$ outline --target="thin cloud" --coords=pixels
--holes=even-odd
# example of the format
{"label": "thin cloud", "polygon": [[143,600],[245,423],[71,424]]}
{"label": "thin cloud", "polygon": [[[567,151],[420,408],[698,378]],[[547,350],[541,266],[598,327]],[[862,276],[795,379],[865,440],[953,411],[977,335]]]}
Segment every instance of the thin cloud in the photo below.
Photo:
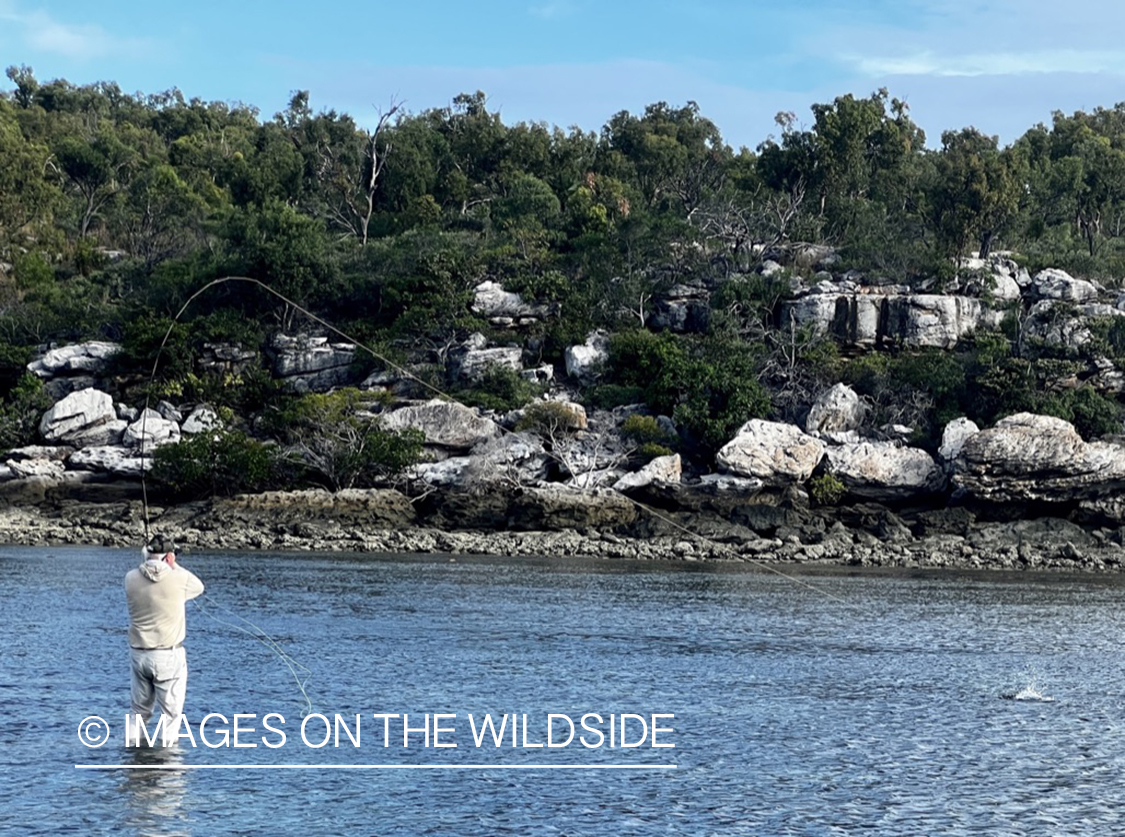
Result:
{"label": "thin cloud", "polygon": [[1056,49],[1025,52],[1000,52],[956,55],[942,54],[927,51],[905,56],[846,56],[845,60],[854,65],[859,72],[870,77],[889,76],[928,76],[951,77],[1003,76],[1062,73],[1093,74],[1104,73],[1125,74],[1125,54],[1118,51],[1091,51],[1075,49]]}
{"label": "thin cloud", "polygon": [[574,5],[566,0],[550,0],[552,1],[531,6],[528,11],[533,16],[546,20],[553,20],[568,16],[575,11]]}
{"label": "thin cloud", "polygon": [[9,22],[17,26],[16,39],[17,45],[75,60],[87,60],[123,53],[141,54],[151,52],[153,45],[146,40],[116,37],[97,24],[73,24],[57,20],[44,10],[21,11],[11,2],[0,3],[0,21]]}

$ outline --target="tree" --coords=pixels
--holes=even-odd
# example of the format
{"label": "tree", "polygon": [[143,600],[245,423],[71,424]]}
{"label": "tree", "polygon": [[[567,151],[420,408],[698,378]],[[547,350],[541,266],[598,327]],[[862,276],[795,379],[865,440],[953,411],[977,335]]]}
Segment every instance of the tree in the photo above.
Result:
{"label": "tree", "polygon": [[986,137],[974,128],[965,128],[958,132],[946,131],[942,136],[942,149],[937,158],[935,176],[929,192],[931,218],[938,237],[949,253],[959,260],[966,254],[970,240],[979,240],[979,258],[987,258],[996,232],[1019,210],[1020,183],[1015,174],[1015,157],[1009,152],[1000,152],[997,137]]}

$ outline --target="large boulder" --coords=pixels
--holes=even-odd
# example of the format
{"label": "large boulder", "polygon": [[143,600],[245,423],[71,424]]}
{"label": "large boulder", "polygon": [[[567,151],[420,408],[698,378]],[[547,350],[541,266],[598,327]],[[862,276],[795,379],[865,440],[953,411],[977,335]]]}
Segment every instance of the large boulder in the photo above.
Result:
{"label": "large boulder", "polygon": [[710,293],[706,288],[689,285],[677,284],[666,291],[656,304],[650,323],[653,327],[679,332],[699,332],[705,330],[710,320]]}
{"label": "large boulder", "polygon": [[135,449],[115,445],[109,446],[88,447],[74,453],[67,462],[73,468],[109,473],[117,476],[136,477],[141,475],[143,471],[151,467],[151,457],[140,457]]}
{"label": "large boulder", "polygon": [[604,364],[608,359],[608,337],[604,332],[596,331],[589,334],[584,344],[568,347],[565,352],[565,362],[567,375],[583,383],[591,383],[596,380]]}
{"label": "large boulder", "polygon": [[493,320],[496,325],[511,325],[516,324],[525,325],[550,313],[550,306],[529,304],[517,293],[505,291],[500,283],[492,281],[485,281],[474,288],[474,299],[470,307],[473,312]]}
{"label": "large boulder", "polygon": [[518,347],[498,347],[494,348],[469,349],[462,357],[459,368],[460,376],[470,381],[478,381],[484,378],[492,369],[506,369],[518,372],[522,370],[522,350]]}
{"label": "large boulder", "polygon": [[1052,299],[1079,303],[1094,301],[1098,295],[1097,288],[1091,283],[1085,280],[1075,279],[1063,270],[1052,268],[1047,268],[1037,273],[1032,280],[1032,292],[1041,299]]}
{"label": "large boulder", "polygon": [[1115,495],[1125,489],[1125,446],[1106,442],[1085,443],[1070,422],[1058,418],[1027,413],[1019,413],[1000,420],[993,428],[983,430],[966,440],[955,463],[954,483],[974,496],[995,502],[1018,502],[1039,501],[1060,503]]}
{"label": "large boulder", "polygon": [[888,442],[860,442],[831,447],[827,451],[827,471],[840,479],[853,495],[879,501],[891,501],[941,490],[945,482],[944,472],[927,452],[916,448],[904,447]]}
{"label": "large boulder", "polygon": [[621,478],[612,486],[615,490],[621,492],[643,488],[655,483],[679,483],[682,475],[682,466],[680,454],[673,454],[665,456],[656,457],[640,469]]}
{"label": "large boulder", "polygon": [[222,421],[214,410],[209,407],[201,405],[195,408],[183,423],[181,429],[182,433],[190,435],[222,427]]}
{"label": "large boulder", "polygon": [[806,421],[806,431],[811,434],[821,434],[830,439],[841,441],[854,441],[846,438],[847,434],[854,434],[862,425],[867,411],[866,406],[855,391],[845,384],[839,383],[822,392],[813,403]]}
{"label": "large boulder", "polygon": [[84,432],[117,420],[112,398],[109,394],[93,388],[88,388],[69,394],[47,410],[40,421],[39,430],[44,439],[50,442],[72,442]]}
{"label": "large boulder", "polygon": [[274,374],[296,392],[321,391],[350,382],[352,378],[352,364],[356,356],[356,345],[348,343],[331,343],[327,337],[306,335],[291,335],[277,334],[271,344],[274,354]]}
{"label": "large boulder", "polygon": [[92,447],[110,445],[119,445],[122,441],[123,435],[128,425],[127,421],[118,419],[94,426],[85,428],[70,435],[66,440],[76,448]]}
{"label": "large boulder", "polygon": [[949,422],[944,429],[938,453],[939,458],[946,466],[951,468],[967,440],[979,432],[979,427],[971,420],[965,417],[960,417]]}
{"label": "large boulder", "polygon": [[451,457],[438,462],[421,464],[413,468],[414,477],[427,484],[446,487],[469,488],[475,485],[502,484],[512,487],[534,484],[546,479],[549,459],[540,440],[530,433],[509,433],[487,440],[476,446],[468,456]]}
{"label": "large boulder", "polygon": [[92,341],[50,349],[27,365],[28,371],[42,379],[68,375],[89,375],[101,372],[107,360],[120,351],[121,347],[115,343],[100,341]]}
{"label": "large boulder", "polygon": [[912,294],[887,298],[885,337],[908,346],[952,348],[964,337],[976,329],[980,323],[982,307],[979,300],[966,297],[929,294]]}
{"label": "large boulder", "polygon": [[123,443],[130,447],[142,447],[147,450],[167,444],[178,442],[181,437],[180,427],[176,422],[167,420],[154,410],[146,409],[137,420],[127,426],[124,432]]}
{"label": "large boulder", "polygon": [[822,441],[801,431],[797,426],[753,418],[741,427],[735,437],[718,452],[717,461],[721,468],[738,476],[756,478],[770,485],[783,485],[806,482],[823,457],[826,445]]}
{"label": "large boulder", "polygon": [[466,451],[487,440],[500,435],[501,428],[492,421],[478,415],[473,409],[457,403],[434,399],[427,402],[403,407],[384,415],[382,421],[385,428],[395,430],[414,428],[421,430],[425,435],[425,444]]}

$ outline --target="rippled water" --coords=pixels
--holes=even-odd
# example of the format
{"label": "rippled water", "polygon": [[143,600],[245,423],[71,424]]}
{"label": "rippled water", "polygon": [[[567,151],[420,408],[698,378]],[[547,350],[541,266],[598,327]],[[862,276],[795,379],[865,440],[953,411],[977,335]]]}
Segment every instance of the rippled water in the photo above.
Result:
{"label": "rippled water", "polygon": [[[95,751],[81,746],[75,733],[82,717],[97,714],[118,725],[129,700],[122,575],[135,561],[132,550],[3,548],[0,556],[0,833],[109,835],[504,834],[990,834],[1121,834],[1125,760],[1122,637],[1125,589],[1117,579],[877,575],[802,577],[845,603],[775,576],[722,567],[390,557],[199,554],[184,560],[207,582],[212,602],[189,606],[189,720],[211,713],[283,713],[293,737],[305,703],[283,661],[246,633],[222,605],[261,626],[310,671],[308,690],[316,713],[459,712],[458,749],[351,747],[333,748],[126,750],[120,735]],[[465,713],[584,713],[675,713],[674,749],[473,750],[463,729]],[[677,763],[675,771],[197,770],[192,764],[307,763]],[[78,763],[150,765],[161,770],[77,771]]]}

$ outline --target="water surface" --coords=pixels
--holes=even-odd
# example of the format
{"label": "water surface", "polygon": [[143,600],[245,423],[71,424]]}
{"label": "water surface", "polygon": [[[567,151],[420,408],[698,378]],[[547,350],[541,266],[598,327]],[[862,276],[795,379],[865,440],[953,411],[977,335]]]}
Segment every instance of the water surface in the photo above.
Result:
{"label": "water surface", "polygon": [[[184,559],[206,582],[211,600],[189,605],[189,720],[211,713],[283,713],[294,747],[245,749],[125,750],[120,734],[99,750],[82,747],[75,732],[82,717],[99,714],[118,726],[129,701],[122,574],[136,561],[134,550],[13,548],[0,549],[0,833],[109,835],[504,834],[616,835],[713,834],[1122,834],[1120,800],[1125,789],[1121,643],[1125,589],[1117,579],[1010,576],[835,574],[801,578],[845,602],[770,574],[723,567],[596,562],[200,553]],[[472,749],[465,713],[584,713],[675,713],[674,750]],[[458,749],[386,748],[307,749],[294,736],[306,703],[287,668],[232,611],[268,632],[293,659],[309,668],[307,691],[316,713],[459,713]],[[293,763],[676,763],[675,771],[379,771],[75,770],[75,763],[176,765]]]}

